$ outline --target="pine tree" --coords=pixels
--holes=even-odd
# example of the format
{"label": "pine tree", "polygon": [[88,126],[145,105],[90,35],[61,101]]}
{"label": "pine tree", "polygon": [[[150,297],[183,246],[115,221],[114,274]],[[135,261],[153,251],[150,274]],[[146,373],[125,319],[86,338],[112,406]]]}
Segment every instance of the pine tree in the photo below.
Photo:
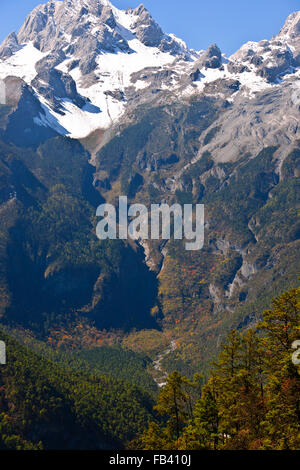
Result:
{"label": "pine tree", "polygon": [[300,338],[300,287],[285,293],[272,301],[272,309],[263,313],[263,320],[258,327],[265,335],[263,342],[266,353],[266,361],[265,368],[267,376],[266,390],[268,397],[268,411],[265,424],[267,437],[263,440],[265,448],[288,449],[300,449],[300,377],[298,367],[292,363],[292,343]]}
{"label": "pine tree", "polygon": [[215,450],[218,448],[219,438],[219,411],[216,397],[215,384],[215,377],[211,377],[207,384],[203,388],[202,395],[199,401],[195,404],[193,420],[185,430],[181,442],[181,446],[182,450],[186,449],[191,450],[197,450],[201,449],[210,450]]}
{"label": "pine tree", "polygon": [[188,420],[192,418],[193,408],[189,391],[193,387],[193,383],[175,371],[176,372],[172,372],[168,378],[166,386],[162,389],[159,395],[157,404],[154,409],[162,416],[167,416],[167,428],[170,438],[177,440],[179,439],[181,431]]}

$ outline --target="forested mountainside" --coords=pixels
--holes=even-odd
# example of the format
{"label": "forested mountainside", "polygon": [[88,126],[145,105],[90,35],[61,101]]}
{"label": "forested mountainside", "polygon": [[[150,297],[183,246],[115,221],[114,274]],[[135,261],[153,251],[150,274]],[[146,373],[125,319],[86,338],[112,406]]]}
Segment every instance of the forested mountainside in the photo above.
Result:
{"label": "forested mountainside", "polygon": [[[282,294],[272,301],[272,309],[264,311],[260,324],[245,333],[233,329],[224,341],[208,378],[197,372],[192,380],[175,371],[168,377],[166,385],[161,389],[154,407],[153,387],[149,393],[125,381],[109,378],[101,372],[103,351],[97,350],[82,354],[61,353],[27,337],[26,346],[1,331],[0,335],[7,345],[7,365],[1,365],[0,386],[0,449],[15,450],[62,449],[103,449],[167,450],[297,450],[300,444],[299,395],[300,380],[297,360],[299,353],[292,347],[299,337],[300,296],[298,287]],[[129,376],[136,378],[134,368],[138,369],[141,358],[132,354],[124,360],[119,349],[117,359]],[[114,354],[111,350],[108,360],[114,370]],[[150,390],[145,373],[141,385]]]}
{"label": "forested mountainside", "polygon": [[129,439],[142,432],[152,414],[153,399],[150,394],[124,381],[103,376],[95,369],[89,368],[79,360],[72,363],[70,358],[58,357],[49,350],[47,354],[38,354],[30,348],[21,345],[14,339],[1,331],[0,335],[7,345],[7,364],[1,366],[0,385],[0,449],[16,450],[61,449],[121,449]]}
{"label": "forested mountainside", "polygon": [[[119,330],[134,337],[141,334],[131,330],[156,329],[177,341],[177,348],[168,358],[167,368],[190,368],[191,373],[211,360],[221,338],[232,327],[243,328],[259,319],[261,309],[265,307],[272,296],[296,283],[299,266],[299,182],[297,177],[299,148],[291,152],[282,165],[280,181],[276,171],[276,148],[266,148],[253,159],[245,158],[237,164],[224,165],[224,182],[207,174],[217,169],[208,153],[196,164],[198,169],[188,168],[182,177],[187,185],[169,196],[163,182],[149,182],[141,186],[138,195],[131,200],[150,201],[150,191],[156,191],[156,200],[204,202],[206,207],[207,233],[204,249],[198,252],[185,253],[184,244],[169,242],[164,248],[165,258],[162,262],[161,246],[153,245],[145,265],[143,248],[118,241],[99,241],[95,235],[95,208],[101,198],[91,183],[91,170],[86,152],[78,142],[64,137],[58,137],[43,144],[36,150],[22,151],[14,146],[2,145],[2,204],[1,209],[3,224],[1,230],[1,299],[2,321],[13,326],[19,325],[31,329],[40,337],[49,338],[53,329],[85,319],[98,329]],[[199,192],[188,191],[188,184],[200,187]],[[102,195],[112,194],[113,189]]]}
{"label": "forested mountainside", "polygon": [[[240,335],[256,326],[273,297],[297,286],[299,274],[299,212],[300,138],[299,127],[300,95],[300,11],[289,16],[277,36],[258,42],[249,42],[229,58],[214,44],[204,51],[194,51],[174,35],[165,33],[142,4],[137,9],[119,10],[107,0],[68,0],[43,3],[30,13],[19,32],[10,34],[0,47],[0,327],[7,341],[16,349],[17,362],[0,370],[3,387],[3,446],[56,447],[61,427],[55,410],[57,401],[66,412],[75,441],[89,426],[97,428],[95,439],[77,445],[102,448],[123,446],[144,432],[152,415],[152,399],[171,372],[183,373],[189,381],[199,372],[207,382],[225,336],[234,329]],[[145,241],[99,240],[96,236],[96,209],[103,201],[117,205],[119,196],[127,196],[129,203],[205,204],[205,244],[201,251],[186,252],[184,241]],[[137,427],[111,416],[106,406],[98,413],[98,383],[104,383],[110,400],[123,386],[125,402],[133,389],[135,400],[115,408],[116,414],[124,408],[123,416],[137,414]],[[21,387],[31,396],[31,385],[41,371],[43,382],[37,381],[38,399],[32,420],[37,423],[36,433],[22,423],[29,417]],[[91,390],[90,398],[72,397],[81,386]],[[15,413],[12,404],[14,394],[19,396]],[[271,437],[270,446],[281,446]]]}
{"label": "forested mountainside", "polygon": [[1,188],[2,202],[1,210],[3,223],[2,228],[2,292],[1,303],[3,319],[30,327],[41,333],[60,317],[80,313],[84,317],[95,319],[98,327],[123,329],[149,327],[156,324],[148,313],[157,289],[155,277],[144,264],[141,250],[136,247],[113,241],[101,242],[95,236],[95,209],[102,199],[92,185],[92,176],[87,154],[79,142],[63,137],[58,137],[40,146],[36,152],[30,150],[26,152],[3,144],[1,148],[3,184]]}

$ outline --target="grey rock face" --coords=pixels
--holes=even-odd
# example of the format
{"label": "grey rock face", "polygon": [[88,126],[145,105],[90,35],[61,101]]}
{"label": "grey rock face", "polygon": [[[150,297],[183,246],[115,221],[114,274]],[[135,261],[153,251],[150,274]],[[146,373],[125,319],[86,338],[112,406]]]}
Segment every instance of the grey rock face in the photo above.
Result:
{"label": "grey rock face", "polygon": [[[146,86],[150,87],[150,90],[153,91],[160,88],[163,85],[171,86],[172,80],[178,78],[176,71],[172,67],[163,69],[156,67],[148,67],[139,72],[131,74],[131,81],[133,85],[139,80],[144,81]],[[143,94],[147,94],[146,89],[145,89]]]}
{"label": "grey rock face", "polygon": [[201,76],[201,73],[198,67],[196,67],[194,71],[190,74],[190,78],[192,82],[198,81]]}
{"label": "grey rock face", "polygon": [[179,44],[174,39],[169,36],[165,36],[162,40],[159,46],[159,49],[163,52],[168,52],[174,55],[175,55],[181,52],[181,48]]}
{"label": "grey rock face", "polygon": [[209,68],[216,69],[221,67],[222,63],[222,55],[220,50],[217,45],[213,44],[207,49],[195,63],[189,77],[192,82],[198,81],[202,77],[201,70],[203,68]]}
{"label": "grey rock face", "polygon": [[240,88],[240,82],[237,80],[230,79],[224,80],[219,79],[217,80],[209,83],[205,85],[205,90],[204,88],[205,93],[210,94],[217,94],[217,93],[225,95],[227,97],[238,91]]}
{"label": "grey rock face", "polygon": [[80,70],[83,75],[87,75],[91,73],[96,69],[97,65],[96,60],[96,55],[94,54],[92,54],[81,60],[76,61],[74,62],[73,60],[73,65],[78,64],[76,65],[80,64],[79,65]]}
{"label": "grey rock face", "polygon": [[273,146],[280,148],[278,155],[278,159],[284,159],[292,143],[300,139],[300,131],[297,123],[299,119],[299,100],[300,94],[296,81],[291,79],[279,87],[271,87],[258,93],[250,100],[242,94],[236,98],[233,104],[223,111],[219,119],[213,124],[213,128],[217,130],[212,139],[205,146],[205,137],[200,139],[201,150],[210,152],[215,161],[220,162],[237,161],[244,154],[258,154],[264,147]]}
{"label": "grey rock face", "polygon": [[158,47],[163,39],[164,34],[162,30],[158,24],[154,20],[144,5],[141,5],[133,11],[138,18],[132,26],[135,30],[136,36],[144,45],[152,47]]}
{"label": "grey rock face", "polygon": [[297,68],[298,67],[300,66],[300,44],[299,47],[296,49],[295,50],[293,56],[294,54],[294,64]]}
{"label": "grey rock face", "polygon": [[50,11],[48,8],[48,4],[46,4],[43,9],[37,8],[30,13],[26,19],[26,20],[18,35],[18,40],[21,42],[26,42],[27,39],[34,40],[36,36],[41,32],[47,27],[48,19],[48,13],[53,17],[53,6]]}
{"label": "grey rock face", "polygon": [[0,48],[0,59],[4,59],[12,56],[14,52],[18,49],[19,46],[18,39],[15,33],[13,31],[6,39],[3,43]]}
{"label": "grey rock face", "polygon": [[77,59],[76,59],[72,60],[72,61],[68,63],[67,68],[69,72],[73,70],[75,68],[79,66],[80,61]]}
{"label": "grey rock face", "polygon": [[134,14],[137,18],[131,26],[135,32],[137,38],[145,45],[151,47],[157,47],[163,52],[167,52],[174,55],[180,54],[183,52],[182,47],[173,37],[165,34],[146,8],[142,4],[134,10],[127,10]]}
{"label": "grey rock face", "polygon": [[284,74],[288,72],[290,68],[294,65],[293,54],[288,50],[278,51],[274,50],[271,54],[269,58],[269,62],[265,65],[265,61],[262,60],[262,64],[258,66],[257,74],[265,78],[270,82],[275,82],[277,78]]}
{"label": "grey rock face", "polygon": [[236,74],[250,71],[248,67],[247,66],[240,63],[229,61],[229,62],[227,65],[228,71],[233,74]]}
{"label": "grey rock face", "polygon": [[64,60],[66,59],[66,57],[65,53],[61,50],[57,51],[49,54],[36,63],[35,67],[37,72],[40,73],[44,72],[46,70],[53,69],[58,65]]}
{"label": "grey rock face", "polygon": [[287,19],[277,38],[282,39],[280,40],[288,39],[289,44],[292,46],[292,51],[294,59],[294,65],[298,67],[300,64],[300,11],[291,14]]}
{"label": "grey rock face", "polygon": [[114,29],[116,26],[116,21],[113,12],[111,8],[107,6],[104,6],[101,15],[101,20],[102,20],[104,24],[108,25],[110,28]]}
{"label": "grey rock face", "polygon": [[[112,10],[109,6],[105,5],[99,0],[93,0],[86,2],[79,0],[70,0],[62,2],[49,2],[34,9],[27,18],[18,35],[18,39],[20,43],[34,41],[34,45],[43,52],[52,51],[61,51],[68,48],[67,52],[70,53],[74,49],[76,58],[78,58],[83,73],[87,74],[94,70],[95,66],[94,58],[102,52],[129,51],[129,47],[126,39],[122,37],[116,29],[117,24]],[[97,19],[97,30],[92,32],[95,27],[95,16]],[[67,36],[71,37],[70,41]]]}
{"label": "grey rock face", "polygon": [[201,78],[201,74],[200,70],[203,68],[209,68],[216,69],[221,67],[222,63],[222,55],[220,50],[217,45],[213,44],[201,55],[200,59],[197,60],[189,77],[192,82],[197,81]]}
{"label": "grey rock face", "polygon": [[103,25],[97,33],[97,38],[99,42],[100,49],[109,52],[117,52],[118,50],[125,51],[129,51],[129,46],[126,40],[116,31],[110,31],[107,27]]}
{"label": "grey rock face", "polygon": [[241,67],[245,66],[249,69],[254,67],[257,74],[271,83],[277,82],[283,76],[292,72],[294,67],[300,66],[300,12],[295,12],[289,16],[279,34],[270,40],[264,40],[257,43],[247,43],[230,58],[230,62],[228,68],[232,73],[236,73],[237,67]]}
{"label": "grey rock face", "polygon": [[201,65],[207,68],[211,68],[214,69],[219,68],[222,64],[222,56],[221,52],[219,48],[216,44],[212,44],[214,45],[211,45],[200,59]]}
{"label": "grey rock face", "polygon": [[300,12],[298,11],[293,13],[287,18],[287,19],[283,27],[279,33],[278,37],[282,37],[286,36],[293,40],[294,39],[299,40],[300,32]]}
{"label": "grey rock face", "polygon": [[116,100],[117,101],[125,101],[125,99],[124,92],[123,92],[120,90],[115,90],[113,91],[105,91],[104,94],[110,96]]}
{"label": "grey rock face", "polygon": [[41,70],[35,78],[32,83],[36,90],[50,102],[57,112],[61,107],[60,103],[59,98],[67,98],[73,101],[77,106],[81,108],[85,104],[85,100],[77,93],[77,89],[76,84],[70,75],[64,73],[58,70],[46,68]]}
{"label": "grey rock face", "polygon": [[8,142],[12,142],[19,146],[34,146],[52,137],[60,134],[47,125],[41,126],[37,124],[36,118],[39,116],[45,118],[45,112],[35,94],[33,89],[20,78],[10,76],[4,79],[8,101],[7,103],[9,108],[5,117],[1,122],[1,133],[4,140]]}

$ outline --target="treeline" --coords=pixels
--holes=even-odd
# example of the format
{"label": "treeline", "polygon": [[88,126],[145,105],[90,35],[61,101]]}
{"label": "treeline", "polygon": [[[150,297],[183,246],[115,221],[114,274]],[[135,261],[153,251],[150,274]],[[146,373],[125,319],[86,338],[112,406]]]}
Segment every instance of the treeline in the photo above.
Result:
{"label": "treeline", "polygon": [[174,371],[170,376],[166,386],[161,391],[154,409],[160,418],[160,422],[153,420],[144,434],[130,443],[129,448],[149,450],[300,450],[300,367],[291,360],[294,352],[293,343],[300,339],[300,287],[284,293],[272,301],[272,309],[264,312],[262,320],[255,329],[249,329],[245,334],[235,330],[231,331],[224,344],[207,382],[203,384],[203,379],[198,374],[192,381]]}

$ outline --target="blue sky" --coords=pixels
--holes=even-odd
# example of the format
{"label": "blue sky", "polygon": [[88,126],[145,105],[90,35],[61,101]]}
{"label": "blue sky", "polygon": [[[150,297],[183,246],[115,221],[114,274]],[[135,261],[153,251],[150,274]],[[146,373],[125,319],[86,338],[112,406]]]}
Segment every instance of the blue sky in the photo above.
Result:
{"label": "blue sky", "polygon": [[[235,52],[241,45],[249,40],[256,41],[271,37],[278,32],[287,16],[292,12],[300,9],[300,0],[253,0],[247,1],[233,0],[144,0],[144,4],[166,32],[175,34],[185,40],[190,48],[203,49],[215,41],[226,55]],[[0,31],[0,42],[12,31],[18,30],[28,13],[37,5],[44,2],[40,0],[1,0]],[[142,0],[112,0],[113,4],[120,8],[136,7]]]}

